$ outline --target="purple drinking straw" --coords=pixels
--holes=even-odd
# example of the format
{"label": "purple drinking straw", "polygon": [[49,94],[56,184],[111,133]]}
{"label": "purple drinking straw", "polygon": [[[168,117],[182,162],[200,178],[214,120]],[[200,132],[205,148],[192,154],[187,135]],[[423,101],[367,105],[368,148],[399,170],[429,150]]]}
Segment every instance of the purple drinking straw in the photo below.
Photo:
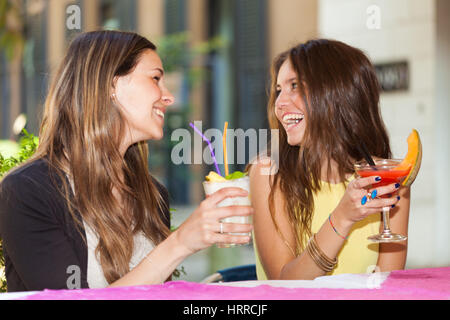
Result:
{"label": "purple drinking straw", "polygon": [[210,140],[206,138],[203,134],[199,129],[195,127],[195,126],[191,121],[190,125],[194,130],[196,132],[202,137],[205,142],[207,142],[216,168],[217,173],[222,176],[221,172],[220,172],[218,164],[212,147]]}

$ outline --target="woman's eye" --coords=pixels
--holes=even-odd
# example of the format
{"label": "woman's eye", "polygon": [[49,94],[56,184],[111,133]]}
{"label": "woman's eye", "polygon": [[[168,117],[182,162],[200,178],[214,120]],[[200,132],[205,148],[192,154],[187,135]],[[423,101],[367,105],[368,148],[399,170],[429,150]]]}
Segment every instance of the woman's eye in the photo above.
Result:
{"label": "woman's eye", "polygon": [[292,89],[297,89],[298,86],[297,83],[293,82],[292,85]]}
{"label": "woman's eye", "polygon": [[159,82],[161,78],[157,76],[153,77],[153,79],[157,81],[158,82]]}

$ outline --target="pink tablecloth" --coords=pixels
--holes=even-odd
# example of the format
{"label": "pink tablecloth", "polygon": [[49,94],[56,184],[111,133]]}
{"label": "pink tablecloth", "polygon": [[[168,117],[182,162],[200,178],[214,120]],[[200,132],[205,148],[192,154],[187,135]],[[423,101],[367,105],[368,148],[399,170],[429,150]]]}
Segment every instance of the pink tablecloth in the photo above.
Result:
{"label": "pink tablecloth", "polygon": [[161,285],[143,286],[120,288],[78,290],[46,290],[24,298],[30,300],[63,300],[67,299],[74,300],[143,300],[270,300],[307,300],[312,299],[317,300],[324,299],[328,300],[341,299],[358,300],[365,299],[369,300],[388,299],[400,300],[404,299],[423,300],[450,300],[450,267],[446,268],[415,269],[391,272],[389,276],[378,289],[336,289],[288,288],[272,287],[268,285],[263,285],[255,287],[243,287],[219,286],[180,281],[169,282]]}

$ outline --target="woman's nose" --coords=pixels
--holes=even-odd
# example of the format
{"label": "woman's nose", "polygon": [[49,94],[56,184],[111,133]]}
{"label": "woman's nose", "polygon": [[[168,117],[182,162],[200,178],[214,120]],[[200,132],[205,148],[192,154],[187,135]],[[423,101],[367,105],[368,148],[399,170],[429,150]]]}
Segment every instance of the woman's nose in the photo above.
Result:
{"label": "woman's nose", "polygon": [[275,107],[280,108],[286,107],[288,105],[289,101],[289,100],[281,91],[277,98],[275,102]]}
{"label": "woman's nose", "polygon": [[173,104],[175,102],[175,98],[168,89],[165,89],[163,92],[162,98],[161,99],[163,102],[165,106],[169,106]]}

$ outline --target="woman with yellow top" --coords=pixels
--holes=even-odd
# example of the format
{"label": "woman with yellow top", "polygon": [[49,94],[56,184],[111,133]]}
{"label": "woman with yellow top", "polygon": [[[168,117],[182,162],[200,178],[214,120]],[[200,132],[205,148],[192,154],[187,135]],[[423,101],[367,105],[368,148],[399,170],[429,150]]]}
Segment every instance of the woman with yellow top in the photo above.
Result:
{"label": "woman with yellow top", "polygon": [[255,210],[254,219],[254,241],[258,279],[311,279],[328,274],[365,273],[377,266],[381,272],[404,268],[407,254],[407,242],[375,244],[368,241],[367,237],[380,231],[381,225],[380,213],[385,206],[393,207],[391,214],[391,228],[396,232],[407,235],[410,199],[410,190],[396,183],[375,189],[370,186],[380,181],[380,177],[357,178],[354,174],[353,164],[363,158],[357,144],[364,144],[373,158],[391,158],[391,153],[388,135],[380,115],[379,102],[380,87],[373,66],[361,50],[349,46],[341,42],[321,39],[308,41],[282,53],[275,59],[272,68],[272,80],[268,111],[269,124],[272,129],[279,129],[279,163],[260,160],[249,167],[252,203]]}

